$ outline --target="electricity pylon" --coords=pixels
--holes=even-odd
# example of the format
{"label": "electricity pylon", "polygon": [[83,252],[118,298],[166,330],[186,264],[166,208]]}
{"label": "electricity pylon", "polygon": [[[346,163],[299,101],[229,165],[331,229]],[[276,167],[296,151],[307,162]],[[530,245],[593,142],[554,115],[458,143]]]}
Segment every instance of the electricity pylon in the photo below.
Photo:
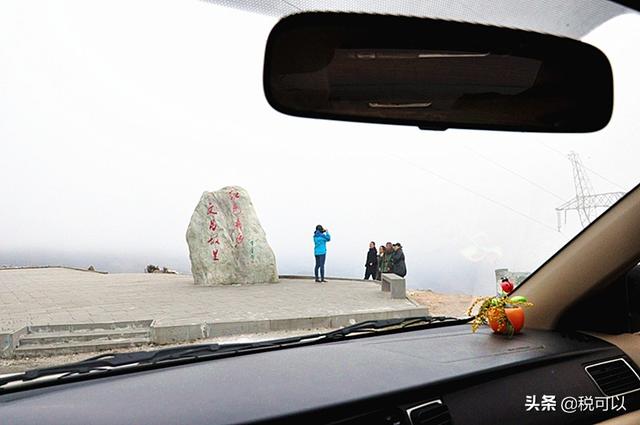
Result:
{"label": "electricity pylon", "polygon": [[622,192],[611,192],[594,194],[593,188],[587,175],[584,167],[577,153],[571,151],[568,156],[573,168],[573,177],[576,194],[574,198],[556,208],[558,221],[558,231],[561,231],[562,223],[561,217],[564,212],[564,223],[566,224],[567,211],[576,210],[583,228],[590,224],[598,215],[598,208],[608,208],[620,199],[626,193]]}

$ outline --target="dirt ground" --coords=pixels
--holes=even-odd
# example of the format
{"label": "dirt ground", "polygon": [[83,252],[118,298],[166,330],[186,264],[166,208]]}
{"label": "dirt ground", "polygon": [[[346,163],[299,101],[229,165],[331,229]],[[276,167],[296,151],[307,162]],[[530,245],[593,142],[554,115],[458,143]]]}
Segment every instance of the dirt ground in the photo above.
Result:
{"label": "dirt ground", "polygon": [[419,304],[424,305],[428,308],[430,315],[437,316],[441,315],[458,317],[465,316],[468,308],[477,296],[462,294],[449,294],[437,293],[430,290],[411,290],[407,295],[410,299]]}

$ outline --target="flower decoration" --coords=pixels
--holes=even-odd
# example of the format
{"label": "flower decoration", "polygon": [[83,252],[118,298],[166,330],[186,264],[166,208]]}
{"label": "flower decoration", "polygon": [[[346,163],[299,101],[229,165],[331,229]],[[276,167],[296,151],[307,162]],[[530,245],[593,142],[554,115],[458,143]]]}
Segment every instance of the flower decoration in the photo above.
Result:
{"label": "flower decoration", "polygon": [[474,301],[467,311],[467,315],[471,316],[474,309],[479,306],[478,311],[471,322],[472,331],[476,332],[482,324],[486,324],[490,326],[495,333],[506,334],[511,336],[520,331],[524,324],[524,312],[523,307],[529,307],[533,305],[523,296],[509,296],[514,289],[513,283],[507,278],[502,278],[500,283],[501,291],[499,295],[494,297],[480,297]]}

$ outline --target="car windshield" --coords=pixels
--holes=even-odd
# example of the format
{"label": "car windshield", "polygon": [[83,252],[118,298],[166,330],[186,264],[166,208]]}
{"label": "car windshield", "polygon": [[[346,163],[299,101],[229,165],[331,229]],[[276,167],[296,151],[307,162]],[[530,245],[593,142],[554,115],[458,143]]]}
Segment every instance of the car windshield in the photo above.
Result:
{"label": "car windshield", "polygon": [[517,285],[640,181],[638,131],[640,17],[633,13],[616,16],[581,37],[602,50],[611,61],[615,80],[615,106],[610,124],[599,132],[584,134],[550,134],[462,130],[422,131],[417,128],[295,118],[275,112],[265,100],[262,84],[265,41],[278,18],[203,2],[158,2],[3,2],[0,6],[0,188],[0,374],[77,360],[105,351],[145,350],[156,345],[260,340],[330,330],[367,320],[430,315],[465,317],[474,298],[503,292],[503,280]]}

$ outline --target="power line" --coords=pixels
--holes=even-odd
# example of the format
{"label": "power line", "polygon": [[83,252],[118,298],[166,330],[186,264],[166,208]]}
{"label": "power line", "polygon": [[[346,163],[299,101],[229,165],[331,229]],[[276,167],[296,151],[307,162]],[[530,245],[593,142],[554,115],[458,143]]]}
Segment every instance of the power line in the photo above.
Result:
{"label": "power line", "polygon": [[557,194],[534,181],[524,176],[513,170],[508,168],[500,163],[470,148],[463,146],[467,150],[489,162],[502,169],[524,180],[541,190],[551,195],[562,202],[565,198]]}
{"label": "power line", "polygon": [[303,10],[299,7],[295,5],[290,2],[285,0],[281,0],[282,2],[299,11],[300,12]]}
{"label": "power line", "polygon": [[457,187],[475,195],[502,208],[510,211],[533,222],[550,230],[555,233],[557,233],[556,229],[537,219],[517,210],[510,206],[487,196],[448,178],[440,174],[430,170],[420,165],[394,154],[390,153],[389,155],[395,157],[399,160],[413,166],[418,169]]}
{"label": "power line", "polygon": [[[601,174],[590,168],[582,164],[582,167],[607,182],[611,184],[617,188],[624,191],[624,187],[609,179]],[[556,153],[566,159],[567,156],[568,155],[550,146],[543,142],[540,142],[543,146],[552,151]]]}

